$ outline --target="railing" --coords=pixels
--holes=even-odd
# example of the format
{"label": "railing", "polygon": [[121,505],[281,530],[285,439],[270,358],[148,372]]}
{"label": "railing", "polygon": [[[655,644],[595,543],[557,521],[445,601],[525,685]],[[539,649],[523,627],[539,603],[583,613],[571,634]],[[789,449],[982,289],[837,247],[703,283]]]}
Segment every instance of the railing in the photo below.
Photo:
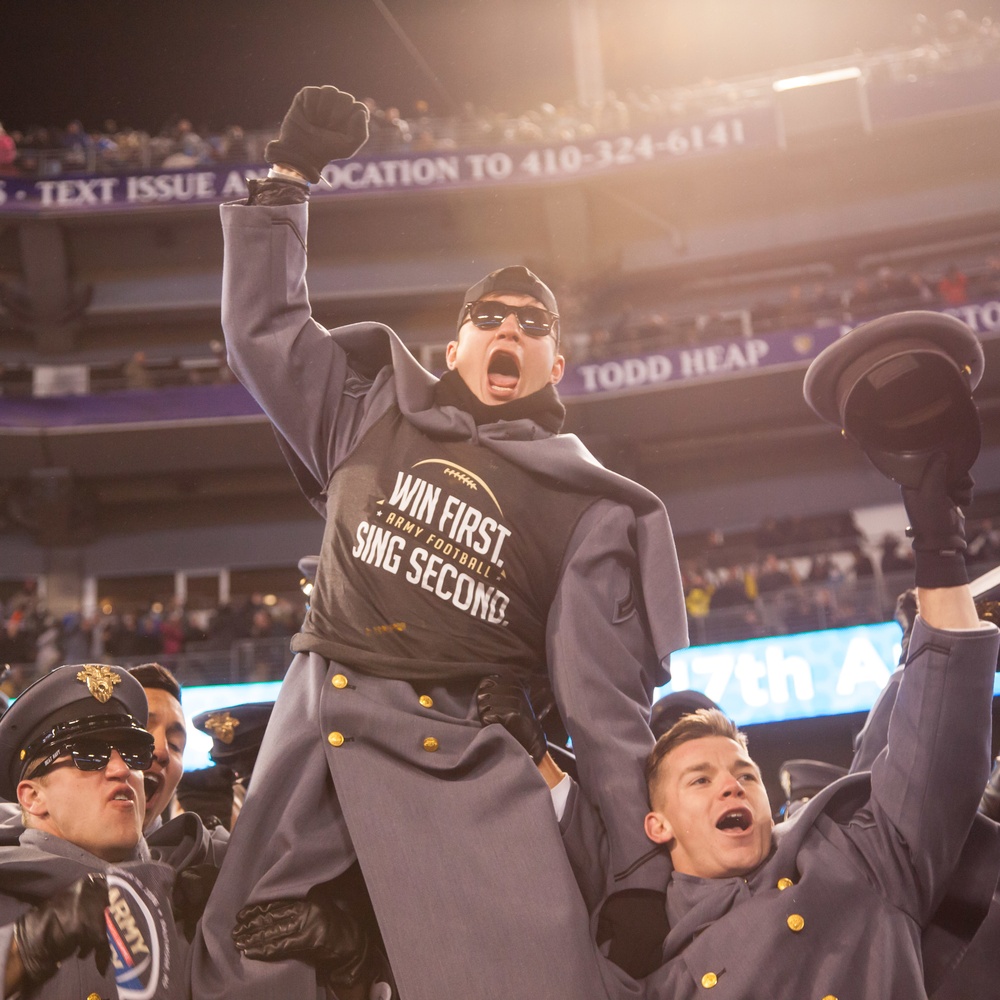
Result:
{"label": "railing", "polygon": [[[196,686],[281,680],[294,654],[290,650],[290,637],[283,636],[278,638],[238,640],[226,649],[190,649],[178,654],[146,654],[139,656],[122,657],[108,654],[102,657],[102,661],[128,667],[154,661],[170,669],[183,686]],[[4,687],[17,694],[38,675],[35,664],[9,664],[12,676]]]}
{"label": "railing", "polygon": [[[283,636],[278,638],[237,640],[228,650],[209,650],[191,649],[179,654],[161,654],[152,658],[174,672],[183,686],[240,683],[278,680],[282,678],[294,654],[290,651],[290,637]],[[149,661],[150,656],[125,658],[121,665],[130,666]]]}
{"label": "railing", "polygon": [[712,610],[705,616],[688,616],[691,645],[704,645],[866,624],[892,620],[898,596],[914,585],[912,571],[856,580],[842,580],[800,585],[765,594],[743,605]]}

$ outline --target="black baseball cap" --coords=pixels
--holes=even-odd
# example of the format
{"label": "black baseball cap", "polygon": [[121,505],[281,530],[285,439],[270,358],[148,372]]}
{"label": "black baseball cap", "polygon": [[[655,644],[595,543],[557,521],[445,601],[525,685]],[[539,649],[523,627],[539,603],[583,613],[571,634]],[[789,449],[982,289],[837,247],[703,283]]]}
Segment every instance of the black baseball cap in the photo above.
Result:
{"label": "black baseball cap", "polygon": [[459,328],[465,320],[465,305],[477,301],[490,294],[505,293],[530,295],[540,302],[549,312],[558,315],[558,306],[553,292],[541,279],[526,267],[519,265],[512,265],[493,271],[468,289],[465,295],[458,319]]}

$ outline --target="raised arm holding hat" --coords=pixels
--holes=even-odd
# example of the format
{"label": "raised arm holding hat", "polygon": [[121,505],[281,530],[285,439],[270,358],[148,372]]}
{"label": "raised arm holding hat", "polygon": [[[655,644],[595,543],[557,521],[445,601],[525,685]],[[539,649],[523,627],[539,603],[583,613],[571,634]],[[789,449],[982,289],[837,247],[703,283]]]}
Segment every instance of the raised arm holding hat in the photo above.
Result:
{"label": "raised arm holding hat", "polygon": [[[544,782],[514,740],[500,726],[478,727],[475,695],[480,679],[493,673],[545,682],[573,739],[581,780],[605,813],[612,859],[604,895],[662,885],[661,858],[650,857],[641,831],[642,761],[653,741],[647,723],[651,692],[665,680],[668,653],[687,642],[676,556],[665,510],[655,495],[603,469],[574,437],[558,434],[565,413],[555,389],[564,371],[556,296],[540,278],[518,263],[498,270],[469,287],[441,380],[422,369],[392,330],[371,322],[327,331],[312,319],[305,283],[308,185],[331,155],[348,156],[363,142],[364,107],[330,88],[297,96],[278,143],[268,148],[272,176],[252,184],[248,203],[222,206],[225,252],[223,314],[231,365],[270,418],[299,483],[327,521],[309,608],[255,765],[253,780],[193,956],[198,997],[244,996],[249,984],[270,995],[312,996],[318,987],[309,959],[269,962],[242,956],[230,937],[239,912],[259,925],[262,906],[305,900],[313,886],[338,882],[360,865],[400,991],[408,1000],[505,996],[578,1000],[594,992],[597,974],[587,913],[559,838]],[[441,960],[444,941],[455,961]]]}
{"label": "raised arm holding hat", "polygon": [[[650,810],[644,822],[649,840],[667,852],[673,870],[666,883],[665,917],[669,925],[659,965],[639,986],[625,978],[605,979],[612,997],[684,1000],[716,995],[751,1000],[770,996],[878,997],[882,1000],[918,1000],[954,984],[944,976],[981,925],[996,935],[989,898],[997,881],[999,838],[977,811],[989,770],[992,691],[1000,639],[997,626],[979,619],[970,586],[958,565],[963,539],[958,507],[970,501],[966,478],[977,449],[954,438],[970,432],[970,422],[960,419],[933,438],[917,473],[901,489],[915,541],[918,609],[887,729],[886,746],[875,748],[866,770],[844,775],[815,791],[788,822],[773,826],[771,807],[745,737],[721,711],[703,708],[684,716],[660,737],[647,765]],[[578,788],[570,787],[560,814],[565,841],[578,866],[604,854],[599,817]],[[906,450],[920,453],[925,442],[911,436]],[[957,454],[969,463],[957,472],[949,459]],[[925,948],[934,948],[934,961],[925,967]],[[979,880],[975,885],[955,885],[970,876]]]}

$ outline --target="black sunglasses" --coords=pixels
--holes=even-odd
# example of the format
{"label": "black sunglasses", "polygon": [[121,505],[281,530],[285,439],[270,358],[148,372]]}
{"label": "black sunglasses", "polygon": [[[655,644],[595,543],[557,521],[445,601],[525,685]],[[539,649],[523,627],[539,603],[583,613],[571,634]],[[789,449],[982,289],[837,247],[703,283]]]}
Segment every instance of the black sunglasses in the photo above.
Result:
{"label": "black sunglasses", "polygon": [[543,337],[558,329],[558,316],[540,307],[528,305],[522,306],[514,306],[495,300],[480,300],[476,302],[466,304],[465,309],[469,318],[478,329],[491,330],[500,327],[508,315],[514,314],[522,331],[531,337]]}
{"label": "black sunglasses", "polygon": [[[137,732],[109,740],[93,737],[84,737],[67,742],[51,751],[31,774],[32,778],[38,777],[59,767],[71,764],[81,771],[98,771],[106,768],[115,749],[130,770],[148,770],[153,763],[154,739],[150,734]],[[72,758],[68,761],[58,760],[68,754]]]}

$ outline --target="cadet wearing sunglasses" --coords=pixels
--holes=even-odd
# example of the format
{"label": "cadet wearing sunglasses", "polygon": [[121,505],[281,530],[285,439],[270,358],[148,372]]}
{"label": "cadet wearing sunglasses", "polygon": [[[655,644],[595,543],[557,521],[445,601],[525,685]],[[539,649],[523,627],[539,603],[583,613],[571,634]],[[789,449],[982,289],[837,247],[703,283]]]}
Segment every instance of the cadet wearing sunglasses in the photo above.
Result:
{"label": "cadet wearing sunglasses", "polygon": [[[336,992],[397,997],[385,961],[398,975],[404,994],[479,1000],[499,996],[576,1000],[593,995],[599,976],[586,906],[558,839],[539,776],[503,733],[473,727],[475,684],[496,669],[531,676],[548,704],[558,701],[580,762],[582,783],[600,802],[614,874],[609,957],[641,975],[640,957],[662,945],[663,897],[636,907],[665,877],[665,858],[651,858],[642,828],[642,759],[652,744],[647,715],[651,687],[666,680],[665,657],[686,642],[682,589],[666,513],[657,496],[601,467],[574,436],[560,433],[567,412],[556,390],[564,375],[556,294],[520,263],[492,270],[457,300],[441,378],[421,366],[392,330],[374,322],[327,330],[312,316],[306,280],[309,188],[331,159],[353,155],[367,136],[367,108],[335,87],[306,87],[295,97],[278,138],[267,145],[268,178],[249,180],[247,201],[221,206],[225,243],[222,315],[230,366],[273,423],[299,484],[327,519],[308,613],[291,645],[297,655],[273,709],[248,796],[192,949],[192,991],[198,997],[316,996],[317,977]],[[440,961],[443,938],[457,961]]]}
{"label": "cadet wearing sunglasses", "polygon": [[[564,373],[566,359],[558,352],[559,316],[531,295],[501,291],[491,293],[464,306],[456,339],[448,344],[446,354],[447,368],[457,372],[479,401],[488,405],[496,405],[527,397],[548,385],[557,385]],[[522,269],[510,268],[515,274]]]}
{"label": "cadet wearing sunglasses", "polygon": [[[107,666],[83,665],[61,668],[35,682],[17,699],[0,724],[0,758],[6,765],[1,794],[20,803],[25,826],[62,838],[111,863],[130,856],[140,839],[145,809],[142,774],[152,764],[153,738],[144,728],[148,707],[140,684],[123,672]],[[130,697],[123,702],[120,690]]]}
{"label": "cadet wearing sunglasses", "polygon": [[14,844],[0,847],[0,977],[5,997],[18,989],[29,992],[55,975],[44,995],[112,995],[114,988],[104,913],[109,901],[104,872],[109,864],[146,861],[148,854],[142,832],[145,804],[142,773],[152,765],[154,740],[146,730],[147,702],[141,684],[120,667],[88,664],[59,667],[25,689],[0,720],[0,797],[19,804],[25,829]]}

